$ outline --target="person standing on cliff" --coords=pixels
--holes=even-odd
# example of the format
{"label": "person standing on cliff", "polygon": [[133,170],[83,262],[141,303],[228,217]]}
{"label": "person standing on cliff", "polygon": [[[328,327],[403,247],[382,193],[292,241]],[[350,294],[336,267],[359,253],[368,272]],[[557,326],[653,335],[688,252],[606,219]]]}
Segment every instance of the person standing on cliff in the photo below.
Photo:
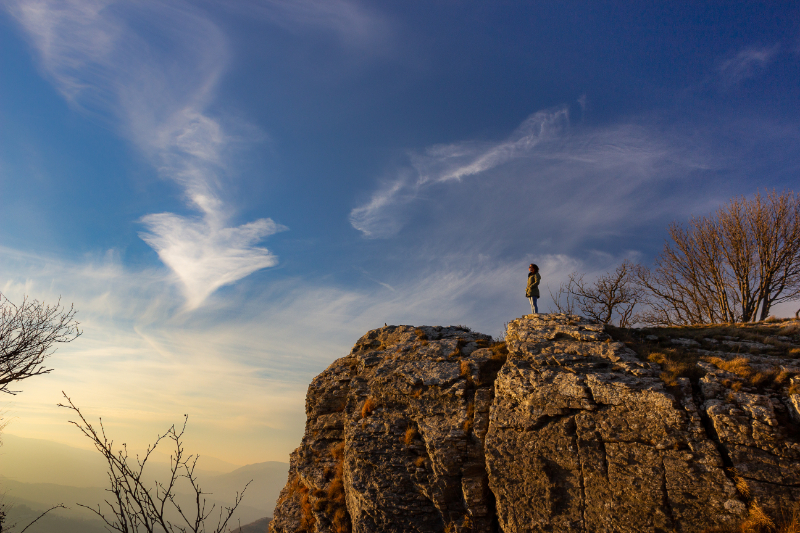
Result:
{"label": "person standing on cliff", "polygon": [[535,264],[530,264],[526,290],[526,297],[528,297],[531,305],[532,313],[534,314],[538,314],[538,298],[540,297],[539,286],[541,280],[541,276],[539,273],[539,267]]}

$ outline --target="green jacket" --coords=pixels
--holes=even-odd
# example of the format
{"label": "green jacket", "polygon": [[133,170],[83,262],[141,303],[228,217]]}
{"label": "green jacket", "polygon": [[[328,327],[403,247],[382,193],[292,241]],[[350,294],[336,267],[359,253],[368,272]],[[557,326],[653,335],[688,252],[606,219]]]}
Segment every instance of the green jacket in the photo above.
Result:
{"label": "green jacket", "polygon": [[538,287],[541,280],[541,275],[537,272],[535,273],[529,272],[526,290],[526,297],[534,297],[539,298],[540,296],[539,287]]}

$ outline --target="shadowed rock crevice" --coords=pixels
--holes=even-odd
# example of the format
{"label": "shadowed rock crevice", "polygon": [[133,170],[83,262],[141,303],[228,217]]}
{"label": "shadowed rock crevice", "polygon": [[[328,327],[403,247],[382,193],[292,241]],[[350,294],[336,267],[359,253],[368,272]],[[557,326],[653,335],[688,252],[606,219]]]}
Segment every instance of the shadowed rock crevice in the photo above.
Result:
{"label": "shadowed rock crevice", "polygon": [[[709,362],[698,362],[700,378],[678,378],[665,385],[659,365],[643,360],[622,342],[614,342],[601,325],[570,315],[532,315],[511,322],[504,345],[493,343],[490,337],[461,328],[388,326],[362,336],[349,355],[336,361],[310,384],[306,405],[307,423],[302,445],[293,453],[289,480],[276,508],[271,532],[476,532],[569,531],[602,532],[667,531],[694,532],[740,520],[753,501],[767,509],[779,509],[800,494],[800,471],[793,408],[800,400],[779,389],[762,393],[732,385],[731,377]],[[337,478],[343,487],[345,507],[327,501],[337,494]],[[800,374],[790,363],[783,371]]]}

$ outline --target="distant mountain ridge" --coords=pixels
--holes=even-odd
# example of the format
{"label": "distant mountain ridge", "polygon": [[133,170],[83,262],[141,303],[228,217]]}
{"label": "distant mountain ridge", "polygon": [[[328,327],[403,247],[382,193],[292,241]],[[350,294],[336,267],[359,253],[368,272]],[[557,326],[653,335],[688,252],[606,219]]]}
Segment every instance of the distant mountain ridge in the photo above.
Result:
{"label": "distant mountain ridge", "polygon": [[[107,482],[105,461],[99,453],[93,450],[87,450],[48,440],[22,437],[4,431],[0,438],[0,475],[28,483],[50,483],[80,487],[104,487]],[[204,477],[228,473],[243,467],[209,456],[200,456],[198,463],[198,473]],[[169,457],[157,450],[151,458],[153,468],[161,470],[167,467]]]}
{"label": "distant mountain ridge", "polygon": [[[73,531],[72,521],[93,520],[93,515],[80,509],[76,504],[95,505],[103,501],[108,494],[105,490],[108,482],[103,458],[97,453],[46,440],[25,438],[10,434],[3,434],[0,449],[0,493],[9,504],[27,506],[32,511],[41,511],[59,503],[67,505],[72,511],[60,511],[46,522],[62,520],[65,531]],[[270,515],[287,475],[289,464],[272,461],[239,466],[212,458],[206,464],[219,468],[231,468],[227,473],[198,468],[198,480],[210,503],[230,505],[237,492],[241,492],[247,483],[252,480],[234,518],[245,525]],[[168,472],[167,465],[156,456],[151,475],[161,480]],[[201,456],[198,466],[202,467],[206,458]],[[37,526],[27,531],[35,533]]]}

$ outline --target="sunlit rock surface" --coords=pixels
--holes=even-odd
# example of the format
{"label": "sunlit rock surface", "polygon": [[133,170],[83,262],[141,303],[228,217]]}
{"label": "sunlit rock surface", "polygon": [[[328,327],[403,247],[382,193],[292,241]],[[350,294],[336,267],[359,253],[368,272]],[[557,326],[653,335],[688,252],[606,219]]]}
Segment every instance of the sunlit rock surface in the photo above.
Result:
{"label": "sunlit rock surface", "polygon": [[[697,531],[738,521],[755,502],[768,511],[783,508],[800,496],[800,471],[797,440],[798,396],[788,390],[748,391],[715,364],[699,362],[706,375],[694,385],[685,377],[669,388],[661,381],[659,365],[643,361],[625,344],[613,341],[603,326],[572,315],[533,315],[510,322],[505,346],[464,328],[389,326],[370,332],[358,341],[349,355],[336,361],[310,384],[306,403],[307,423],[302,445],[292,454],[289,480],[277,504],[270,532],[353,532]],[[753,355],[754,364],[770,365],[792,375],[800,373],[797,363]],[[684,348],[701,350],[700,342],[678,342]]]}

